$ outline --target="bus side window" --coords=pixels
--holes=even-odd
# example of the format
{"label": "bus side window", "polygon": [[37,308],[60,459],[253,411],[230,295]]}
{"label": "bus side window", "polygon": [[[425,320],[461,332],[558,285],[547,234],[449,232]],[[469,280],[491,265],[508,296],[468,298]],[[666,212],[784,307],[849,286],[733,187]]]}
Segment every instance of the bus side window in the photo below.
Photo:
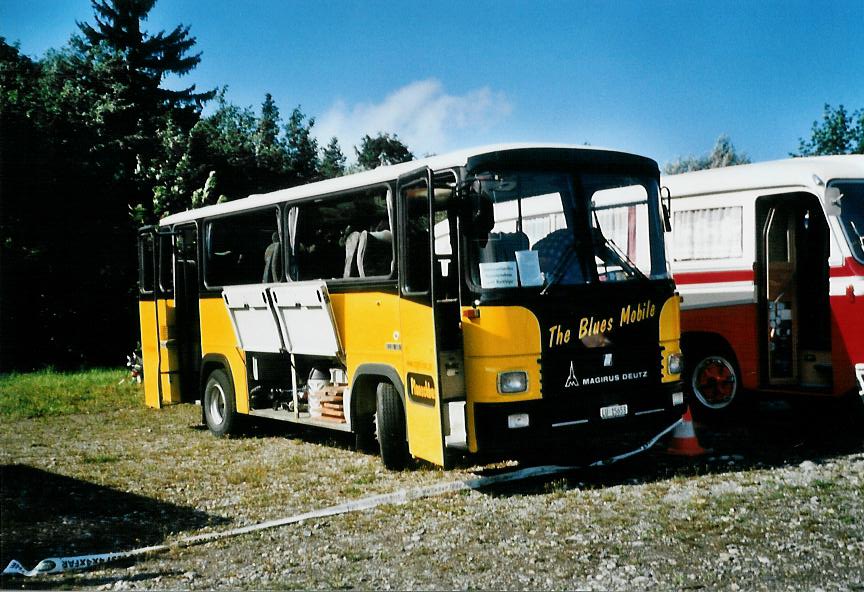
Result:
{"label": "bus side window", "polygon": [[[274,207],[250,212],[235,214],[209,221],[207,225],[206,235],[205,284],[209,287],[216,287],[245,284],[262,283],[262,272],[265,268],[267,249],[274,241],[273,236],[279,237],[278,209]],[[270,262],[277,267],[268,270],[271,281],[279,281],[284,277],[281,258]]]}
{"label": "bus side window", "polygon": [[139,291],[143,294],[148,294],[153,292],[154,288],[153,264],[154,250],[153,234],[144,234],[139,237]]}
{"label": "bus side window", "polygon": [[405,291],[411,293],[426,293],[430,288],[430,262],[431,258],[429,232],[429,206],[427,185],[425,180],[421,183],[412,185],[403,189],[406,233],[404,281]]}
{"label": "bus side window", "polygon": [[289,250],[290,266],[292,279],[306,280],[313,279],[342,279],[368,277],[388,277],[392,275],[393,265],[393,243],[386,187],[378,187],[360,192],[341,195],[301,204],[292,210],[297,214],[288,213],[288,226],[292,233]]}
{"label": "bus side window", "polygon": [[173,263],[173,246],[172,235],[161,235],[159,238],[159,264],[158,269],[159,287],[164,292],[171,292],[174,286],[173,279],[174,274]]}

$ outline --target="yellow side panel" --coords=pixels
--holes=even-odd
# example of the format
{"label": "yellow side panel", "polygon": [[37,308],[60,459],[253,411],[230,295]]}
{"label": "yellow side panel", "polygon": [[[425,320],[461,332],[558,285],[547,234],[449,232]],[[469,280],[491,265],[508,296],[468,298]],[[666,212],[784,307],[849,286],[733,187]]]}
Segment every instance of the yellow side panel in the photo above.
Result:
{"label": "yellow side panel", "polygon": [[162,390],[162,404],[180,403],[181,399],[179,368],[179,358],[176,340],[177,331],[176,324],[176,311],[174,299],[157,300],[158,307],[160,366],[160,379]]}
{"label": "yellow side panel", "polygon": [[659,321],[659,339],[663,355],[662,368],[662,382],[665,383],[680,380],[680,374],[670,374],[668,371],[668,356],[672,353],[680,353],[680,297],[676,294],[669,298],[664,304],[661,310]]}
{"label": "yellow side panel", "polygon": [[[480,319],[463,319],[463,331],[465,358],[465,372],[467,399],[467,424],[468,446],[470,451],[477,452],[476,433],[474,429],[474,404],[479,402],[486,403],[501,403],[541,398],[540,369],[541,339],[539,321],[531,311],[523,307],[513,306],[480,307]],[[511,370],[522,370],[528,372],[528,389],[526,393],[502,395],[498,393],[498,373]]]}
{"label": "yellow side panel", "polygon": [[236,410],[240,413],[249,413],[249,405],[247,373],[245,362],[245,353],[239,348],[227,308],[222,298],[201,298],[200,303],[200,311],[202,356],[219,355],[228,360],[236,398]]}
{"label": "yellow side panel", "polygon": [[139,302],[142,345],[142,354],[144,370],[145,402],[150,407],[158,408],[165,404],[173,404],[181,401],[178,354],[175,341],[176,334],[174,301],[170,299],[161,299],[154,301]]}
{"label": "yellow side panel", "polygon": [[145,404],[150,407],[157,408],[162,406],[159,398],[158,379],[158,332],[156,320],[156,304],[152,301],[140,301],[139,306],[139,311],[142,357],[144,377],[144,386]]}
{"label": "yellow side panel", "polygon": [[372,363],[390,365],[402,376],[402,359],[399,317],[399,299],[398,295],[379,292],[353,292],[330,294],[331,304],[342,344],[346,355],[346,364],[349,383],[352,381],[358,367],[363,364]]}
{"label": "yellow side panel", "polygon": [[399,302],[401,322],[401,341],[403,345],[404,363],[402,378],[405,388],[405,406],[409,446],[412,455],[440,465],[444,465],[444,438],[440,395],[438,391],[438,377],[436,343],[432,307],[403,299]]}

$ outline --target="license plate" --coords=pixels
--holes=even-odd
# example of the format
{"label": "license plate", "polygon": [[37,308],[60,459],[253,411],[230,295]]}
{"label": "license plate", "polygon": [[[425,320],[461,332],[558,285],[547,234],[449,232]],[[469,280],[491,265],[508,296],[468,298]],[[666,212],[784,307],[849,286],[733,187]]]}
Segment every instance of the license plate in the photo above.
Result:
{"label": "license plate", "polygon": [[628,411],[628,406],[625,404],[621,405],[615,405],[604,407],[600,409],[600,415],[602,419],[608,419],[622,417],[627,415]]}

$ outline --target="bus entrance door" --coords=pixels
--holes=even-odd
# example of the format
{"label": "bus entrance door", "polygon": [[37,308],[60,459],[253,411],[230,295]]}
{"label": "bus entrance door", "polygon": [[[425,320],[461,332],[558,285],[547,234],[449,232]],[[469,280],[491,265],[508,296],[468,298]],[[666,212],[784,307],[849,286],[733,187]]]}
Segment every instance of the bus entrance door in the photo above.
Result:
{"label": "bus entrance door", "polygon": [[146,229],[139,234],[140,279],[141,293],[139,308],[141,328],[145,399],[147,406],[158,408],[165,404],[177,403],[194,399],[198,393],[197,382],[201,355],[198,295],[197,248],[197,228],[193,223],[170,230]]}
{"label": "bus entrance door", "polygon": [[145,404],[150,407],[161,408],[161,390],[160,381],[156,378],[159,374],[159,306],[157,276],[157,246],[155,229],[148,227],[141,230],[138,236],[139,276],[139,315],[141,335],[141,351],[144,381]]}
{"label": "bus entrance door", "polygon": [[403,353],[403,379],[407,437],[411,455],[445,466],[443,411],[438,360],[439,343],[436,337],[436,313],[433,305],[432,272],[433,253],[432,236],[433,212],[431,196],[431,170],[423,169],[401,177],[398,182],[399,198],[399,223],[402,229],[403,243],[399,245],[400,309],[400,333],[398,341]]}
{"label": "bus entrance door", "polygon": [[197,227],[192,223],[175,228],[174,245],[175,330],[177,343],[177,355],[181,400],[194,400],[198,394],[198,379],[201,356],[199,302],[198,263],[198,248]]}
{"label": "bus entrance door", "polygon": [[761,334],[764,386],[826,388],[831,386],[831,344],[828,278],[828,223],[815,197],[805,192],[760,198],[757,204],[757,217],[761,234],[758,244],[757,263],[759,282],[759,308],[762,326]]}

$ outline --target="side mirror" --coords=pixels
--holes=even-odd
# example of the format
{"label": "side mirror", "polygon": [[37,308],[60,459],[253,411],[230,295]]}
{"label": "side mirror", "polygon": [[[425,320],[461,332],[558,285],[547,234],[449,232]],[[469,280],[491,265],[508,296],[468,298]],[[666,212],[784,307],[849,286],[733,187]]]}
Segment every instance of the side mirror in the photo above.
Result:
{"label": "side mirror", "polygon": [[671,232],[672,228],[671,219],[671,193],[668,187],[665,186],[660,188],[661,205],[664,221],[664,227],[666,232]]}
{"label": "side mirror", "polygon": [[840,205],[843,195],[838,187],[827,187],[825,191],[824,200],[825,213],[829,216],[839,216],[841,213],[841,205]]}

